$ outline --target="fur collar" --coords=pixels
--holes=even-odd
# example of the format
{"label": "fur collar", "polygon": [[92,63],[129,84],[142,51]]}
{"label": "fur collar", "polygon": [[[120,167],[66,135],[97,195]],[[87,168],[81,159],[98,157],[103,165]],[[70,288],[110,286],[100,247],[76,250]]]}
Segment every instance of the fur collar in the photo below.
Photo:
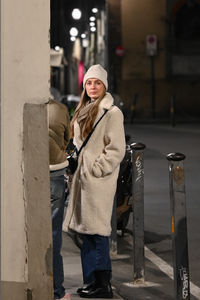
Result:
{"label": "fur collar", "polygon": [[114,100],[110,93],[109,94],[108,91],[102,100],[99,105],[99,108],[98,113],[96,119],[94,123],[95,124],[103,114],[106,111],[104,110],[109,110],[112,106],[114,102]]}
{"label": "fur collar", "polygon": [[102,100],[99,105],[99,108],[103,110],[104,108],[104,110],[107,109],[111,109],[109,108],[113,105],[114,101],[114,100],[110,93],[107,92],[103,99]]}

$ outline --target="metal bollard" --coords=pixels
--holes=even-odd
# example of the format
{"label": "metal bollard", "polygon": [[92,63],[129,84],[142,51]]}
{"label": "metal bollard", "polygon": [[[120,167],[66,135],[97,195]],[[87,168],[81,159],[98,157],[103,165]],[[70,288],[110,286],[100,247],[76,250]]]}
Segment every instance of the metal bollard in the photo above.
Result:
{"label": "metal bollard", "polygon": [[133,216],[133,279],[134,283],[143,283],[144,281],[145,270],[144,263],[144,161],[143,156],[144,158],[144,153],[145,145],[141,143],[134,143],[130,145],[132,152],[132,165],[133,171],[132,186],[133,204],[132,202]]}
{"label": "metal bollard", "polygon": [[171,96],[170,101],[170,118],[172,127],[175,127],[175,96]]}
{"label": "metal bollard", "polygon": [[136,109],[136,104],[138,96],[138,95],[139,94],[135,93],[133,95],[131,109],[131,121],[130,119],[131,124],[132,124],[135,117]]}
{"label": "metal bollard", "polygon": [[116,195],[115,195],[113,207],[111,222],[111,227],[112,229],[110,239],[110,253],[111,257],[113,257],[117,256],[117,200]]}
{"label": "metal bollard", "polygon": [[179,300],[183,299],[188,300],[190,299],[190,290],[189,269],[188,248],[187,227],[186,204],[185,190],[184,179],[184,173],[183,160],[185,159],[185,155],[180,153],[173,153],[166,155],[169,162],[170,195],[171,211],[172,235],[173,261],[174,273],[174,277],[175,299]]}

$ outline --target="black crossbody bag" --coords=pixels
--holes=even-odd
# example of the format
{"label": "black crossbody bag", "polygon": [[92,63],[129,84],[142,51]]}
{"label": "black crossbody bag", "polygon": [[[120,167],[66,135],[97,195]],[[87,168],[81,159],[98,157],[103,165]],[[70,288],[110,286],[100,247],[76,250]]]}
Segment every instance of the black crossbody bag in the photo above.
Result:
{"label": "black crossbody bag", "polygon": [[[72,152],[67,158],[69,165],[68,163],[67,172],[70,173],[72,175],[74,174],[78,166],[78,158],[80,154],[80,153],[85,145],[86,145],[95,129],[98,124],[108,111],[107,109],[97,122],[93,128],[85,139],[79,150],[75,147]],[[73,155],[77,154],[76,155],[76,156]]]}

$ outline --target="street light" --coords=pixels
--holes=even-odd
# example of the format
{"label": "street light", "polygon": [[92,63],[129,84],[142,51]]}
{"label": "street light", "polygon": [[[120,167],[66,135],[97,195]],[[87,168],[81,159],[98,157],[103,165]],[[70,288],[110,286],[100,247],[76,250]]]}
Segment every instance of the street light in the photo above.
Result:
{"label": "street light", "polygon": [[98,11],[98,10],[95,6],[92,10],[93,13],[97,13]]}
{"label": "street light", "polygon": [[73,19],[78,20],[80,19],[82,14],[80,10],[81,9],[76,8],[74,10],[73,8],[72,15]]}
{"label": "street light", "polygon": [[69,32],[70,32],[70,35],[74,37],[76,37],[78,35],[78,31],[76,27],[72,27]]}
{"label": "street light", "polygon": [[90,21],[94,22],[96,19],[94,16],[91,16],[90,19]]}

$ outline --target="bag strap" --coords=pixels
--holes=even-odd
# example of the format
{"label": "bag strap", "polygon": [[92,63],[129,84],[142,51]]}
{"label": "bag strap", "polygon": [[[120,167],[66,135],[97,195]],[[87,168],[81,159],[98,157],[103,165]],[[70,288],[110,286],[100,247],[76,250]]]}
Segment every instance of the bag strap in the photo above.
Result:
{"label": "bag strap", "polygon": [[86,145],[95,129],[98,124],[108,111],[109,110],[105,110],[104,114],[102,115],[96,123],[95,125],[86,138],[80,148],[78,152],[77,153],[77,157],[78,157],[81,151],[85,145]]}

